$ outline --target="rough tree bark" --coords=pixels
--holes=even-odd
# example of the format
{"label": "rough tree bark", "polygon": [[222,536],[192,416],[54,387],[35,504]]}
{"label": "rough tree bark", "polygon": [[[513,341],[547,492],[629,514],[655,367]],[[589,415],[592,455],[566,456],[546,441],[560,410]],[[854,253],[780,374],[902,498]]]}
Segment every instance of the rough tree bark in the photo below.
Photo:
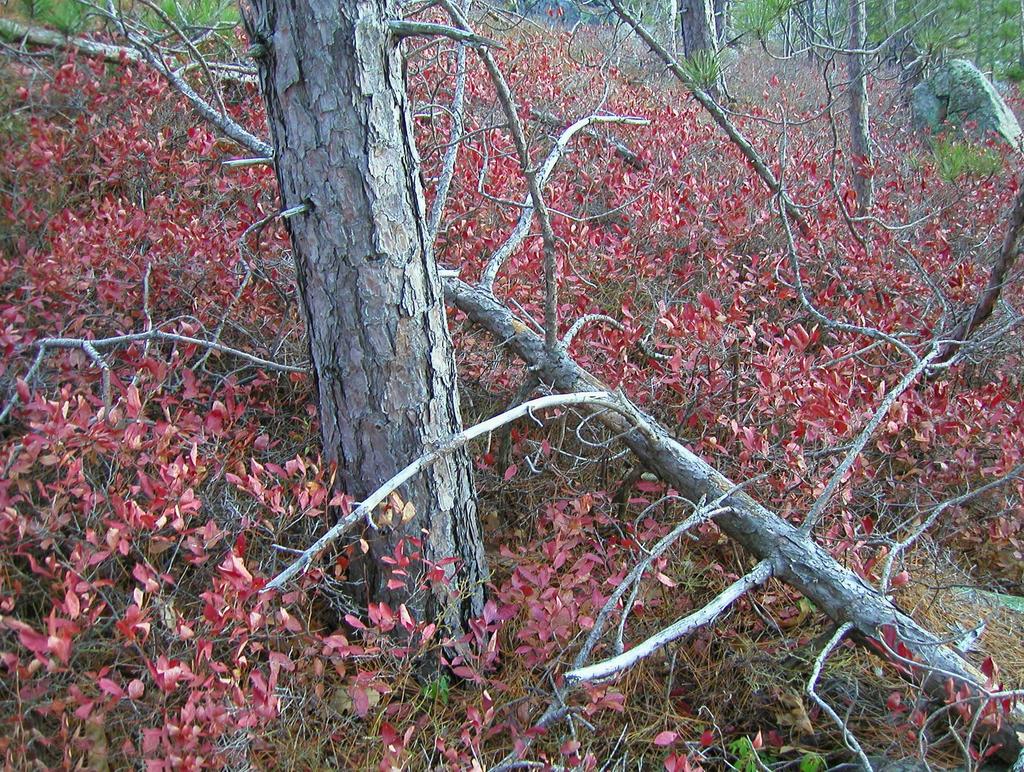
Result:
{"label": "rough tree bark", "polygon": [[[338,487],[359,500],[435,442],[461,429],[456,372],[441,283],[425,229],[424,206],[397,44],[389,38],[385,20],[398,17],[398,3],[391,0],[308,0],[250,0],[244,16],[257,59],[274,147],[279,188],[295,258],[300,302],[305,316],[316,383],[325,459],[338,462]],[[456,632],[467,617],[481,612],[487,572],[477,515],[470,457],[464,450],[446,458],[403,488],[401,497],[416,508],[408,523],[397,512],[390,527],[367,530],[368,554],[355,550],[349,576],[365,583],[365,601],[405,604],[417,619],[443,622]],[[430,592],[417,592],[424,563],[391,588],[381,558],[392,553],[403,536],[422,538],[422,560],[433,563],[456,556],[459,565],[445,567],[453,582],[452,591],[435,585]]]}
{"label": "rough tree bark", "polygon": [[866,34],[866,0],[849,0],[849,53],[847,61],[849,84],[849,112],[851,132],[851,152],[854,169],[853,182],[857,199],[856,214],[865,215],[871,208],[873,199],[873,183],[870,172],[871,155],[870,144],[869,109],[865,56],[861,51],[865,48]]}

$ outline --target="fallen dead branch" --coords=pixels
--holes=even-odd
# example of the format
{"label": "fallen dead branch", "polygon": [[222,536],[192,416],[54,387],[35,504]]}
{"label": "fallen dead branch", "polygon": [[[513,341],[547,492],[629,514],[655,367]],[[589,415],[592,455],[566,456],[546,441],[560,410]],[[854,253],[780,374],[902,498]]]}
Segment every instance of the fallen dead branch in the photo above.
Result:
{"label": "fallen dead branch", "polygon": [[142,55],[133,48],[102,43],[87,38],[68,36],[60,32],[39,27],[24,24],[14,20],[0,18],[0,37],[9,42],[21,45],[26,44],[51,48],[74,50],[91,57],[99,58],[110,63],[131,62],[144,62]]}
{"label": "fallen dead branch", "polygon": [[[35,341],[36,357],[23,379],[27,383],[32,381],[50,349],[78,349],[87,355],[101,372],[103,401],[109,409],[111,402],[110,367],[99,350],[139,342],[146,342],[157,340],[194,345],[213,351],[237,357],[255,366],[269,370],[292,373],[308,374],[308,367],[281,363],[270,360],[212,341],[155,329],[141,332],[96,339],[49,337]],[[16,390],[0,412],[0,422],[4,421],[20,399]]]}
{"label": "fallen dead branch", "polygon": [[[599,419],[635,453],[648,468],[690,500],[716,500],[729,509],[715,519],[723,531],[748,551],[771,566],[773,575],[796,589],[839,625],[849,622],[854,639],[887,658],[904,673],[912,677],[931,698],[941,703],[946,700],[946,682],[951,680],[956,690],[968,692],[976,710],[991,709],[999,703],[986,686],[987,678],[958,652],[921,626],[886,597],[843,566],[811,538],[757,502],[674,438],[659,424],[634,406],[624,395],[616,394],[620,409],[602,412]],[[564,393],[606,387],[562,351],[548,354],[544,342],[491,294],[452,277],[445,281],[447,299],[528,365],[541,381]],[[1014,761],[1024,748],[1024,711],[1013,705],[1005,714],[981,727],[990,742],[1000,746],[999,756]],[[895,653],[883,642],[886,637],[898,642],[907,655],[891,656]]]}

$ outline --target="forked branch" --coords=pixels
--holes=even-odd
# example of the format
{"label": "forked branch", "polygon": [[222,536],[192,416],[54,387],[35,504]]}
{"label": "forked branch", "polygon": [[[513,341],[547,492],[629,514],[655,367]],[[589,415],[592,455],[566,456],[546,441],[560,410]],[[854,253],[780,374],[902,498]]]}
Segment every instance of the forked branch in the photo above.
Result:
{"label": "forked branch", "polygon": [[753,588],[761,585],[771,577],[773,570],[770,561],[762,561],[750,572],[732,584],[702,608],[668,626],[629,650],[611,658],[565,673],[564,678],[567,685],[596,681],[619,674],[657,651],[669,643],[687,635],[715,621],[736,601]]}

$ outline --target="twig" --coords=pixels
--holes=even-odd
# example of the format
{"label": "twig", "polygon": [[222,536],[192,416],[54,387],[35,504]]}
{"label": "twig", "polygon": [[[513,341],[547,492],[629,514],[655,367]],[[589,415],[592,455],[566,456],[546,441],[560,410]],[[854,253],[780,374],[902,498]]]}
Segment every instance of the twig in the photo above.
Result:
{"label": "twig", "polygon": [[[247,227],[239,239],[239,254],[240,258],[246,266],[246,271],[228,306],[215,329],[210,343],[218,344],[228,319],[234,310],[252,279],[254,272],[254,268],[252,262],[246,258],[244,253],[249,251],[246,241],[251,234],[255,233],[257,241],[257,250],[261,232],[272,221],[277,218],[278,213],[271,213]],[[214,350],[211,346],[195,366],[202,367]],[[255,253],[250,252],[254,258]]]}
{"label": "twig", "polygon": [[[289,365],[268,360],[222,344],[189,336],[153,329],[145,332],[133,333],[98,339],[68,338],[56,337],[39,339],[32,344],[37,350],[37,355],[25,377],[26,384],[34,377],[49,349],[60,348],[81,350],[101,369],[104,404],[109,408],[111,399],[110,369],[98,349],[145,341],[158,340],[176,342],[204,347],[240,358],[258,367],[283,372],[305,374],[309,372],[308,367]],[[0,413],[0,422],[4,421],[19,400],[16,390]]]}
{"label": "twig", "polygon": [[1024,462],[1016,466],[1004,474],[973,490],[935,505],[925,520],[913,531],[909,537],[894,545],[886,559],[879,585],[880,589],[883,593],[888,592],[891,576],[896,559],[919,539],[937,520],[946,509],[966,503],[981,495],[1018,477],[1024,472]]}
{"label": "twig", "polygon": [[[701,89],[694,86],[679,63],[651,34],[636,17],[623,7],[621,0],[609,0],[616,14],[631,27],[634,31],[665,64],[675,77],[689,89],[696,100],[711,116],[751,165],[756,173],[772,193],[781,194],[781,188],[778,181],[764,160],[749,141],[737,128],[709,94]],[[799,209],[788,197],[783,194],[783,202],[789,214],[798,224],[802,232],[806,232],[806,226]]]}
{"label": "twig", "polygon": [[443,159],[441,173],[436,187],[435,196],[427,221],[427,231],[431,244],[435,241],[449,193],[451,183],[454,177],[455,169],[464,129],[465,96],[467,77],[467,64],[466,43],[460,43],[457,48],[455,84],[450,113],[452,121],[450,140]]}
{"label": "twig", "polygon": [[846,635],[854,629],[854,625],[848,621],[839,627],[817,657],[810,677],[805,688],[806,693],[832,720],[839,728],[843,735],[844,742],[851,751],[856,755],[861,766],[867,772],[872,772],[873,767],[856,738],[846,724],[829,704],[816,693],[815,687],[827,658],[831,652],[835,649]]}
{"label": "twig", "polygon": [[922,359],[905,375],[901,381],[886,394],[871,419],[853,443],[840,465],[835,471],[823,491],[817,498],[805,517],[801,530],[804,535],[810,534],[840,484],[859,456],[862,450],[883,420],[894,403],[905,391],[911,387],[921,373],[928,369],[939,354],[939,349],[934,349]]}
{"label": "twig", "polygon": [[[584,135],[611,146],[619,158],[632,167],[641,171],[647,169],[647,164],[640,159],[638,155],[622,142],[612,137],[606,137],[592,129],[584,129]],[[554,114],[533,108],[530,112],[534,118],[543,124],[554,127],[560,127],[565,125],[565,121]]]}
{"label": "twig", "polygon": [[[555,238],[537,174],[531,163],[523,125],[506,79],[487,47],[477,47],[477,51],[495,87],[499,103],[506,117],[529,193],[540,225],[544,252],[543,268],[545,285],[544,324],[545,345],[550,353],[558,347],[558,308],[557,260],[555,250]],[[438,0],[439,4],[464,31],[472,33],[472,29],[464,13],[450,0]]]}
{"label": "twig", "polygon": [[969,336],[991,316],[1012,268],[1018,257],[1017,243],[1024,224],[1024,181],[1021,181],[1019,191],[1007,220],[1007,225],[1000,251],[992,268],[985,288],[968,315],[946,335],[949,340],[943,347],[936,362],[941,363],[950,361]]}
{"label": "twig", "polygon": [[[150,281],[152,269],[152,263],[147,261],[142,283],[143,299],[143,315],[145,322],[145,331],[150,333],[154,328],[153,322],[150,310]],[[148,357],[151,341],[147,340],[143,348],[143,358]],[[142,373],[141,369],[133,376],[132,384],[136,386]]]}
{"label": "twig", "polygon": [[576,336],[587,324],[600,323],[606,324],[620,331],[625,329],[623,325],[613,318],[603,314],[587,314],[578,319],[564,336],[561,342],[564,348],[568,348],[571,344]]}
{"label": "twig", "polygon": [[256,157],[250,158],[233,159],[222,162],[222,166],[226,168],[241,168],[259,165],[273,165],[274,161],[273,157]]}
{"label": "twig", "polygon": [[151,49],[150,44],[131,31],[123,17],[109,0],[105,11],[97,6],[89,4],[119,26],[123,35],[145,61],[167,80],[171,86],[189,101],[199,114],[228,137],[262,157],[272,157],[274,153],[273,147],[247,130],[227,115],[221,113],[204,99],[177,73],[165,65]]}

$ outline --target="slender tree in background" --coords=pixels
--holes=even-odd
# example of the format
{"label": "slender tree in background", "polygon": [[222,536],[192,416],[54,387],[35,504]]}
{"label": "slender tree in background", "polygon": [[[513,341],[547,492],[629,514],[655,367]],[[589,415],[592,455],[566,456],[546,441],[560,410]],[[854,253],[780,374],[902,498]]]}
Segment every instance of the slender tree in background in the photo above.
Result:
{"label": "slender tree in background", "polygon": [[[276,156],[277,176],[296,263],[300,303],[307,323],[311,359],[315,373],[325,459],[338,462],[338,487],[359,500],[438,441],[462,429],[454,357],[445,315],[443,292],[422,216],[424,207],[397,43],[389,37],[385,19],[398,17],[398,3],[391,0],[315,0],[300,3],[254,0],[245,9],[245,20],[257,59]],[[481,612],[486,568],[477,515],[470,457],[464,450],[447,456],[403,487],[401,497],[412,505],[366,533],[368,553],[355,552],[349,575],[365,583],[365,600],[406,605],[417,618],[442,621],[455,631],[466,618]],[[453,586],[418,590],[423,571],[412,571],[398,581],[382,569],[381,558],[392,554],[403,537],[422,538],[422,559],[429,564],[456,557],[458,569],[446,564]]]}
{"label": "slender tree in background", "polygon": [[816,29],[816,13],[815,0],[802,0],[800,8],[800,13],[802,18],[801,29],[807,49],[807,54],[808,58],[814,60],[817,56],[817,52],[815,46],[816,41],[815,37]]}
{"label": "slender tree in background", "polygon": [[1018,25],[1018,38],[1020,46],[1019,57],[1019,65],[1024,71],[1024,0],[1020,0],[1019,6]]}
{"label": "slender tree in background", "polygon": [[865,62],[866,22],[865,0],[849,0],[849,53],[847,59],[849,83],[849,109],[851,140],[851,150],[854,165],[853,182],[857,198],[857,213],[863,215],[871,209],[873,195],[873,185],[870,172],[871,154],[870,143],[869,108]]}
{"label": "slender tree in background", "polygon": [[724,44],[728,27],[729,0],[714,0],[714,18],[717,44],[720,46]]}

